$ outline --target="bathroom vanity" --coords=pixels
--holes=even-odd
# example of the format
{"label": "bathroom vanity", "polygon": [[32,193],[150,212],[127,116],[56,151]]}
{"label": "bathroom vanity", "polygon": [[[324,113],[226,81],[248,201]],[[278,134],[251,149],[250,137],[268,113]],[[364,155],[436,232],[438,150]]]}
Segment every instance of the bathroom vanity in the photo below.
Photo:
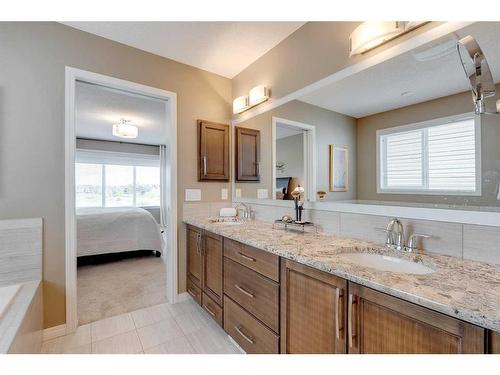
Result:
{"label": "bathroom vanity", "polygon": [[[500,328],[500,267],[446,256],[430,254],[411,254],[388,250],[374,243],[322,234],[297,233],[274,229],[269,222],[250,221],[237,225],[209,222],[206,218],[186,217],[188,241],[188,292],[240,346],[246,353],[481,353],[498,352],[498,339]],[[430,272],[401,268],[402,272],[388,272],[358,264],[352,254],[368,254],[387,259],[399,259],[402,265],[412,262]]]}

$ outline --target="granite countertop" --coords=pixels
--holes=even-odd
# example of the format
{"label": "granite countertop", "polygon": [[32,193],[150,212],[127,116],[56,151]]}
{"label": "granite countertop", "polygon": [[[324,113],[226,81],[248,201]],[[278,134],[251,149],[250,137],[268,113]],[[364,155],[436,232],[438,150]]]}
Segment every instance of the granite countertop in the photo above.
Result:
{"label": "granite countertop", "polygon": [[[273,228],[272,223],[260,221],[249,221],[239,225],[227,225],[212,222],[206,217],[189,216],[184,218],[184,222],[226,237],[321,270],[374,289],[462,320],[500,332],[500,266],[477,262],[443,255],[407,253],[389,250],[382,245],[366,241],[320,233],[302,233]],[[364,267],[346,259],[340,255],[352,252],[376,253],[404,258],[431,267],[436,272],[421,275],[390,272]]]}

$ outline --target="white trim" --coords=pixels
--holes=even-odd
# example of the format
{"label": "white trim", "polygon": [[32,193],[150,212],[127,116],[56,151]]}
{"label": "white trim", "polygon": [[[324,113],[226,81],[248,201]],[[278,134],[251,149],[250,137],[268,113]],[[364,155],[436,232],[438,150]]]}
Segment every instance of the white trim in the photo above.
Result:
{"label": "white trim", "polygon": [[[75,204],[75,152],[76,148],[75,121],[75,91],[76,81],[79,80],[115,89],[148,96],[167,102],[166,111],[169,121],[167,140],[172,142],[168,144],[170,165],[170,177],[169,218],[170,224],[168,230],[167,244],[168,248],[167,255],[167,299],[172,302],[178,298],[177,261],[178,250],[177,243],[177,97],[176,93],[148,86],[66,66],[65,72],[65,247],[66,297],[66,333],[74,332],[78,326],[77,317],[76,254],[76,227]],[[167,105],[171,106],[167,112]]]}
{"label": "white trim", "polygon": [[275,99],[271,99],[264,103],[233,118],[233,125],[240,123],[278,107],[293,100],[299,99],[304,96],[369,68],[403,54],[427,43],[473,24],[475,22],[446,22],[441,25],[435,27],[402,41],[396,45],[381,52],[349,66],[311,84],[282,97]]}
{"label": "white trim", "polygon": [[48,328],[44,329],[42,332],[42,341],[46,341],[60,337],[66,335],[66,324],[62,324],[62,325],[55,326]]}
{"label": "white trim", "polygon": [[[425,121],[380,129],[376,131],[376,164],[377,194],[392,194],[425,195],[469,196],[482,196],[482,190],[481,135],[481,116],[477,115],[471,112],[438,118]],[[381,137],[388,134],[393,134],[432,127],[455,122],[462,121],[469,119],[474,119],[475,143],[475,169],[476,173],[475,180],[475,191],[428,190],[423,188],[419,189],[383,188],[381,185],[381,173],[382,165],[381,154],[382,150],[380,148]],[[422,168],[422,172],[426,179],[425,168]],[[427,158],[427,152],[423,151],[423,157]]]}
{"label": "white trim", "polygon": [[277,123],[283,124],[287,126],[294,127],[305,130],[304,135],[304,165],[307,182],[307,186],[305,186],[306,200],[312,202],[316,201],[316,162],[315,164],[316,156],[316,145],[315,126],[295,121],[273,116],[272,119],[272,178],[271,182],[272,186],[271,192],[272,196],[271,200],[276,200],[275,188],[276,184],[276,129]]}
{"label": "white trim", "polygon": [[[382,216],[398,217],[412,219],[429,220],[454,223],[500,227],[500,212],[496,211],[488,211],[488,207],[480,208],[476,210],[454,209],[444,205],[440,208],[438,204],[436,207],[420,207],[404,206],[405,202],[388,202],[377,204],[373,204],[331,201],[321,202],[305,202],[304,206],[306,209],[313,210],[346,213],[352,213]],[[234,199],[232,203],[243,202],[258,205],[268,206],[287,207],[293,210],[293,202],[281,200],[263,200],[247,198]]]}

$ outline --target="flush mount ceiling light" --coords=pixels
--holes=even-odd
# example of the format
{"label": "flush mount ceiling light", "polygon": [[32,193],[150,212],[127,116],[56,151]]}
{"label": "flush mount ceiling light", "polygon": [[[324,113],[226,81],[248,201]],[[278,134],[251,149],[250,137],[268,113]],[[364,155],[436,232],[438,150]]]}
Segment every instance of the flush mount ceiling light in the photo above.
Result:
{"label": "flush mount ceiling light", "polygon": [[138,134],[138,129],[136,126],[128,124],[129,120],[121,119],[119,124],[113,124],[112,130],[112,134],[117,137],[126,138],[137,138]]}
{"label": "flush mount ceiling light", "polygon": [[364,53],[389,41],[428,22],[426,21],[386,21],[382,22],[378,21],[368,21],[360,24],[350,35],[349,41],[350,57]]}
{"label": "flush mount ceiling light", "polygon": [[242,96],[238,97],[233,100],[233,114],[238,114],[243,112],[251,108],[268,100],[269,98],[269,91],[264,85],[260,85],[251,89],[248,96]]}

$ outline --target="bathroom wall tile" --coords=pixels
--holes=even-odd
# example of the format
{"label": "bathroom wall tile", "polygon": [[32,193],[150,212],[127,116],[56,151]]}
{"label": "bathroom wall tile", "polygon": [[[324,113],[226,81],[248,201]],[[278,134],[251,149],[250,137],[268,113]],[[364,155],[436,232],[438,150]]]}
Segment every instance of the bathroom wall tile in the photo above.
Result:
{"label": "bathroom wall tile", "polygon": [[349,237],[371,241],[382,244],[385,242],[385,234],[381,229],[386,227],[390,219],[389,217],[382,216],[347,213],[340,213],[340,232],[341,236]]}
{"label": "bathroom wall tile", "polygon": [[402,219],[401,220],[404,226],[405,235],[405,239],[408,240],[410,235],[414,233],[420,233],[434,236],[431,238],[425,239],[421,239],[418,246],[427,252],[453,256],[462,258],[462,224],[424,220]]}
{"label": "bathroom wall tile", "polygon": [[340,213],[338,212],[327,211],[315,210],[309,210],[308,213],[310,214],[308,219],[318,226],[319,231],[330,234],[340,235]]}
{"label": "bathroom wall tile", "polygon": [[475,225],[463,225],[463,258],[496,264],[500,264],[500,227],[483,226]]}
{"label": "bathroom wall tile", "polygon": [[207,202],[184,202],[183,205],[183,217],[187,216],[198,215],[210,216],[210,204]]}

